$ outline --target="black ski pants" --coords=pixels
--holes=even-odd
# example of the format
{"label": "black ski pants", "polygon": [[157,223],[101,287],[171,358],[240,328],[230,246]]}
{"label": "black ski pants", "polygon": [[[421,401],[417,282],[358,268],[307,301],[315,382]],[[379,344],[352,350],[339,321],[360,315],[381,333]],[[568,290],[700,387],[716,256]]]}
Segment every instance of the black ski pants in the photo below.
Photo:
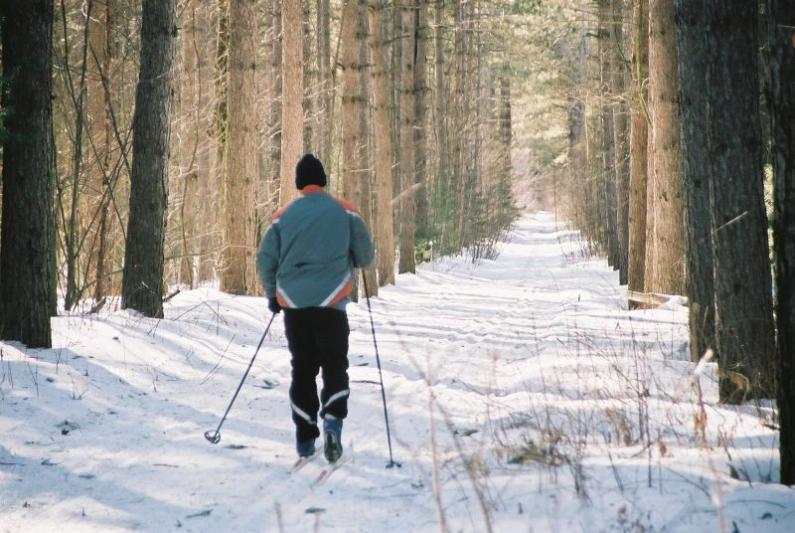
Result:
{"label": "black ski pants", "polygon": [[[320,435],[317,425],[317,414],[344,419],[347,415],[347,402],[349,394],[348,361],[348,348],[349,326],[346,312],[337,309],[313,307],[297,309],[285,309],[285,330],[291,355],[292,379],[290,394],[292,417],[296,427],[296,437],[299,442],[316,438]],[[323,386],[319,402],[317,392],[316,377],[322,368]]]}

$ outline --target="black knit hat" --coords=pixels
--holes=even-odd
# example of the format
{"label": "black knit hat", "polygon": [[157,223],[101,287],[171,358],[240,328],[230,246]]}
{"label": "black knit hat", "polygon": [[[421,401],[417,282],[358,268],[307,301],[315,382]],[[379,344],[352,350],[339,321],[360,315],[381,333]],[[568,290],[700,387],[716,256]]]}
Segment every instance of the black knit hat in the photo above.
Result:
{"label": "black knit hat", "polygon": [[309,153],[302,157],[296,166],[296,174],[295,181],[297,189],[302,190],[305,186],[313,184],[321,187],[325,187],[327,183],[327,178],[322,163],[313,154]]}

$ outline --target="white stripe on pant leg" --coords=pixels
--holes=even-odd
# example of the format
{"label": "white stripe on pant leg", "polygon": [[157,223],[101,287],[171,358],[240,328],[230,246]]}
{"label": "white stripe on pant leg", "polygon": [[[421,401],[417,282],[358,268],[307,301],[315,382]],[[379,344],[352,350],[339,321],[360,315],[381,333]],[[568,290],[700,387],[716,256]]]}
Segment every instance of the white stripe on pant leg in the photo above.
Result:
{"label": "white stripe on pant leg", "polygon": [[302,418],[312,425],[316,424],[316,421],[311,418],[307,413],[298,407],[295,403],[291,401],[291,407],[294,413],[295,413]]}
{"label": "white stripe on pant leg", "polygon": [[350,393],[350,389],[345,389],[334,394],[327,400],[323,406],[324,410],[328,408],[330,404],[344,397],[347,397]]}

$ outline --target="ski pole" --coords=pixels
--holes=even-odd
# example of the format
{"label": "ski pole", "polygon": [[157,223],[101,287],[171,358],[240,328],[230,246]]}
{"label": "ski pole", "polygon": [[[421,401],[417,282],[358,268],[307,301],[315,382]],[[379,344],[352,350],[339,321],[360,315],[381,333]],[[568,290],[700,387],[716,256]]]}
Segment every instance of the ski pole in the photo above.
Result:
{"label": "ski pole", "polygon": [[229,404],[214,433],[214,434],[207,430],[204,434],[205,438],[212,444],[216,444],[221,440],[220,430],[238,395],[265,339],[273,321],[275,319],[276,313],[274,313],[271,318],[259,342],[252,358]]}
{"label": "ski pole", "polygon": [[389,462],[385,468],[402,467],[400,463],[394,461],[392,450],[391,437],[386,398],[379,352],[376,337],[373,316],[369,296],[369,291],[367,286],[366,275],[362,271],[362,277],[364,285],[365,294],[370,321],[376,360],[378,369],[381,394],[382,399],[388,445],[389,457]]}

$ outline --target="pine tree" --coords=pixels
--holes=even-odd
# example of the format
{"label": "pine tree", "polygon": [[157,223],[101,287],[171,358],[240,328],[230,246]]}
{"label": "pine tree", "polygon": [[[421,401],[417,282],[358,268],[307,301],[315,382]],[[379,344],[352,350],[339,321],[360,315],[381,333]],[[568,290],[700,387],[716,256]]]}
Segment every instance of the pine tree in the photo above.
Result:
{"label": "pine tree", "polygon": [[300,0],[292,0],[282,2],[282,98],[280,188],[279,205],[285,205],[298,194],[295,185],[295,167],[301,157],[304,145],[303,136],[303,126],[304,122],[303,103],[304,90],[302,61],[303,53],[302,9]]}
{"label": "pine tree", "polygon": [[0,338],[19,341],[31,347],[52,347],[50,317],[55,311],[55,231],[52,203],[52,176],[53,147],[50,132],[52,112],[51,47],[54,11],[53,2],[46,0],[32,0],[23,7],[7,2],[0,3],[2,22],[3,90],[4,130],[2,181],[2,233],[0,237]]}
{"label": "pine tree", "polygon": [[647,228],[645,284],[645,291],[669,294],[682,294],[684,287],[684,228],[681,214],[683,209],[683,195],[680,172],[680,137],[677,100],[677,60],[673,2],[669,0],[650,0],[649,83],[649,106],[651,121],[651,134],[648,153],[649,163],[647,194],[648,201],[647,218],[651,223]]}
{"label": "pine tree", "polygon": [[769,18],[771,27],[769,32],[770,66],[770,93],[775,191],[774,233],[776,262],[776,292],[777,296],[776,315],[778,335],[778,389],[777,400],[780,434],[781,484],[795,485],[795,89],[792,82],[795,76],[795,48],[792,44],[795,33],[787,24],[795,20],[795,4],[786,0],[771,0]]}
{"label": "pine tree", "polygon": [[168,202],[168,169],[172,83],[177,33],[175,0],[144,0],[142,6],[140,71],[136,94],[135,112],[133,120],[133,154],[130,199],[130,213],[127,234],[122,289],[122,307],[134,309],[150,317],[163,317],[162,304],[166,210]]}
{"label": "pine tree", "polygon": [[224,214],[224,235],[221,278],[221,291],[237,294],[253,293],[256,283],[253,254],[256,245],[254,232],[255,216],[254,193],[254,180],[258,176],[257,165],[255,82],[257,33],[255,0],[229,0],[229,39],[227,105],[227,128],[224,182],[225,205]]}

